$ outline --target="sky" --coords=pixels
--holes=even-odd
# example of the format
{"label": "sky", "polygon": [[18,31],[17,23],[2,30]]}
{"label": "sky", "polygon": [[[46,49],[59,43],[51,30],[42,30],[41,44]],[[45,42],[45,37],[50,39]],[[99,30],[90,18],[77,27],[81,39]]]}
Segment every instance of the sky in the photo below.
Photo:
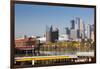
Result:
{"label": "sky", "polygon": [[70,22],[71,20],[76,18],[77,17],[81,18],[84,22],[86,24],[94,24],[94,8],[90,8],[70,7],[56,6],[40,5],[23,4],[16,4],[15,7],[15,35],[16,37],[20,37],[24,35],[31,36],[43,36],[45,34],[46,30],[46,25],[51,26],[51,24],[54,28],[58,28],[60,33],[60,34],[64,34],[66,33],[65,31],[65,27],[70,27]]}

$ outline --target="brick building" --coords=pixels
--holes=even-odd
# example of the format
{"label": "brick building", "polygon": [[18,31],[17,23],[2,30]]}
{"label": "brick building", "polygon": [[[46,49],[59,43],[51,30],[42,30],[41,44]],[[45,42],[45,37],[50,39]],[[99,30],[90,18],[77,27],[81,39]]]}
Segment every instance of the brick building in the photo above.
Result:
{"label": "brick building", "polygon": [[15,40],[15,54],[18,55],[22,55],[20,54],[27,55],[32,55],[32,50],[34,49],[36,41],[36,38],[28,37],[25,36],[24,38],[20,38]]}

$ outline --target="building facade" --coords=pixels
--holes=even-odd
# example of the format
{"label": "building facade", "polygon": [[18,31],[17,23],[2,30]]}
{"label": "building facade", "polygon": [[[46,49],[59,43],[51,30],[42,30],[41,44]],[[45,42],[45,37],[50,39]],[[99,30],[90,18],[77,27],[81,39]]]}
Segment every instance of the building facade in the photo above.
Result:
{"label": "building facade", "polygon": [[24,36],[26,37],[22,38],[19,38],[15,40],[15,54],[20,55],[18,54],[22,54],[26,55],[31,54],[32,56],[32,51],[34,48],[36,41],[36,39],[34,38]]}
{"label": "building facade", "polygon": [[71,26],[69,27],[71,28],[66,27],[66,35],[70,35],[68,36],[69,38],[69,40],[74,40],[74,41],[82,39],[85,39],[85,25],[82,19],[80,18],[76,18],[70,21]]}
{"label": "building facade", "polygon": [[52,26],[49,28],[47,25],[46,27],[46,42],[56,42],[58,40],[59,36],[59,31],[57,27],[54,31]]}

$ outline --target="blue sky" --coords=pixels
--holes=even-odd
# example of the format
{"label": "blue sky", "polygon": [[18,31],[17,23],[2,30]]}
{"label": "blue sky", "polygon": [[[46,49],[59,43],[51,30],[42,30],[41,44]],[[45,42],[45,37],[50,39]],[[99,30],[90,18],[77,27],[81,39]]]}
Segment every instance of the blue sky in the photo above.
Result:
{"label": "blue sky", "polygon": [[94,22],[94,9],[92,8],[84,8],[74,7],[70,7],[54,6],[38,5],[21,4],[20,4],[16,4],[15,7],[15,31],[16,37],[23,36],[23,35],[27,35],[29,36],[34,35],[43,36],[45,33],[46,29],[46,25],[50,26],[53,25],[53,26],[58,28],[60,30],[60,34],[64,34],[65,32],[65,27],[70,26],[70,20],[75,19],[73,18],[78,17],[82,18],[85,24],[93,24]]}

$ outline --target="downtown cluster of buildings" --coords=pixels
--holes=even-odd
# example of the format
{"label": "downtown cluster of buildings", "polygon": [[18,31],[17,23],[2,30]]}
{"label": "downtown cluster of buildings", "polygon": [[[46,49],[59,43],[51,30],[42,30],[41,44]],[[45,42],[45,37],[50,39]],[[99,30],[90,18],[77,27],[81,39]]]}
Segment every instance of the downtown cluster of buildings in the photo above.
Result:
{"label": "downtown cluster of buildings", "polygon": [[81,41],[83,39],[92,39],[93,42],[94,40],[94,25],[89,24],[85,24],[83,20],[80,18],[76,18],[72,20],[71,19],[69,27],[67,27],[65,28],[66,32],[66,34],[64,35],[59,35],[59,30],[57,27],[54,31],[52,26],[49,28],[47,25],[46,28],[46,37],[45,38],[47,42],[51,42],[60,41],[66,40],[71,41]]}
{"label": "downtown cluster of buildings", "polygon": [[70,27],[66,27],[66,35],[68,36],[68,40],[71,40],[74,41],[72,40],[76,41],[80,41],[82,39],[92,39],[94,42],[94,25],[92,24],[93,25],[84,23],[84,21],[80,18],[76,18],[72,20],[71,20],[70,24],[71,22],[71,26]]}
{"label": "downtown cluster of buildings", "polygon": [[[39,37],[35,36],[30,38],[32,38],[34,40],[38,40],[42,43],[43,42],[50,42],[65,41],[81,41],[83,39],[92,39],[93,42],[94,40],[94,24],[88,24],[84,23],[84,21],[80,18],[76,18],[70,21],[70,25],[67,25],[69,26],[65,28],[66,32],[66,34],[60,35],[59,33],[59,29],[57,28],[54,29],[53,26],[49,27],[46,25],[46,29],[45,36]],[[21,45],[20,43],[21,43],[22,40],[22,44],[23,45],[25,46],[25,43],[23,41],[26,41],[27,40],[28,42],[30,37],[25,38],[27,37],[25,36],[24,38],[20,39],[16,39],[15,43],[16,41],[17,44],[15,45]]]}
{"label": "downtown cluster of buildings", "polygon": [[52,25],[51,27],[46,26],[46,33],[45,31],[46,35],[42,37],[33,36],[35,37],[27,37],[25,34],[24,38],[19,38],[15,40],[15,44],[16,54],[18,54],[25,53],[26,55],[30,53],[31,55],[32,53],[33,48],[35,51],[35,49],[35,47],[38,47],[38,48],[36,48],[37,49],[40,48],[38,46],[40,46],[37,44],[47,42],[54,42],[52,43],[59,41],[81,41],[83,39],[92,39],[93,42],[94,40],[94,25],[84,23],[84,21],[83,20],[79,18],[76,18],[70,21],[70,25],[69,26],[65,28],[66,32],[67,33],[63,35],[59,35],[59,29],[57,28],[54,29]]}

